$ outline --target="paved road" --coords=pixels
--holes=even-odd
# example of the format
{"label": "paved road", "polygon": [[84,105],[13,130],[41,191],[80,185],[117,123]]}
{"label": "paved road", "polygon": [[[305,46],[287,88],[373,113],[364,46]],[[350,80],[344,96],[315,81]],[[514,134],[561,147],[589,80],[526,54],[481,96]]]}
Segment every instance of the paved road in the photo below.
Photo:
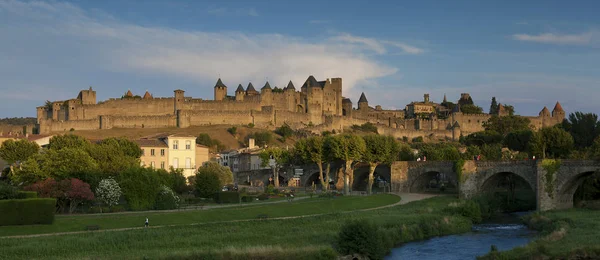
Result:
{"label": "paved road", "polygon": [[[216,224],[231,223],[255,221],[276,220],[295,219],[327,215],[330,213],[324,213],[320,214],[316,214],[296,216],[283,217],[269,218],[264,220],[254,219],[234,220],[196,223],[188,224],[152,226],[147,228],[162,228],[167,227],[190,226],[203,225]],[[438,195],[426,194],[402,193],[393,193],[401,197],[401,201],[393,204],[372,208],[340,212],[341,214],[364,211],[369,211],[401,205],[416,201],[425,199],[437,196]],[[96,232],[111,232],[133,230],[145,229],[145,227],[133,227],[131,228],[125,228],[90,231],[82,231],[66,232],[42,234],[11,236],[0,237],[0,239],[5,238],[22,238],[43,237],[50,236],[69,235]],[[282,201],[270,202],[275,203],[286,202],[288,201]],[[266,202],[261,204],[267,204]]]}

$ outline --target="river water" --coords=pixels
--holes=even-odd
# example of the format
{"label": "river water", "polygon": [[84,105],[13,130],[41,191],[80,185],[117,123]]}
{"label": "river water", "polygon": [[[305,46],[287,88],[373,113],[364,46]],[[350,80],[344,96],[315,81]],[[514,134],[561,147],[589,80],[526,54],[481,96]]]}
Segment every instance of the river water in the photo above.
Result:
{"label": "river water", "polygon": [[397,248],[391,250],[391,254],[386,257],[385,260],[407,259],[430,260],[445,260],[474,259],[489,252],[492,245],[496,245],[499,251],[509,250],[516,247],[525,245],[535,238],[535,231],[529,230],[524,225],[515,223],[513,214],[508,221],[499,221],[500,224],[488,223],[486,224],[474,225],[471,232],[457,235],[438,237],[423,241],[407,243]]}

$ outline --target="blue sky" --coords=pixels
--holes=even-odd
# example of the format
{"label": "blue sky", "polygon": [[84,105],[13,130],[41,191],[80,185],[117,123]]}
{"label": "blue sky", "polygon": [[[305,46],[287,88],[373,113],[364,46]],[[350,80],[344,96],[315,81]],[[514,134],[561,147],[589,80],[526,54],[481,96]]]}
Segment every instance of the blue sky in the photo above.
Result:
{"label": "blue sky", "polygon": [[450,101],[456,101],[463,92],[469,92],[477,104],[488,110],[491,97],[495,96],[499,102],[514,105],[518,114],[535,115],[546,105],[550,110],[558,100],[567,111],[600,112],[600,32],[599,4],[594,1],[409,1],[300,1],[126,1],[32,1],[0,0],[0,117],[35,116],[35,107],[43,105],[45,101],[75,98],[80,90],[93,86],[100,100],[120,96],[128,90],[141,95],[147,90],[156,96],[171,96],[174,89],[184,89],[187,96],[212,99],[214,82],[220,76],[232,94],[238,84],[262,87],[267,79],[272,86],[285,86],[290,79],[299,87],[310,74],[319,79],[343,77],[345,95],[355,102],[364,90],[371,105],[381,104],[385,108],[403,108],[409,102],[422,99],[424,93],[430,93],[432,101],[440,101],[445,93]]}

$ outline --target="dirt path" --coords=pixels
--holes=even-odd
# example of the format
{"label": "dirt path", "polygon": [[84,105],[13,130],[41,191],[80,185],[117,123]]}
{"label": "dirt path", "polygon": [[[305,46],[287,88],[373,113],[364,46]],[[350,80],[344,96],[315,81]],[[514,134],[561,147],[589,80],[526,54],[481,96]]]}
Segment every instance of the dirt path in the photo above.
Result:
{"label": "dirt path", "polygon": [[[187,224],[151,226],[147,228],[159,228],[169,227],[190,226],[204,225],[217,224],[232,223],[256,221],[280,220],[295,219],[313,217],[327,215],[331,213],[323,213],[321,214],[316,214],[296,216],[280,217],[264,219],[248,219],[238,220],[222,221],[206,222]],[[340,212],[341,214],[345,214],[355,212],[371,211],[386,208],[402,205],[415,201],[421,200],[437,196],[436,195],[428,194],[400,193],[395,193],[393,194],[401,197],[400,201],[396,203],[388,205],[372,208]],[[135,230],[145,229],[145,227],[134,227],[130,228],[124,228],[90,231],[81,231],[65,232],[41,234],[26,235],[10,236],[0,237],[0,239],[7,238],[23,238],[44,237],[51,236],[70,235],[87,233],[108,232]],[[278,201],[270,203],[278,203]]]}

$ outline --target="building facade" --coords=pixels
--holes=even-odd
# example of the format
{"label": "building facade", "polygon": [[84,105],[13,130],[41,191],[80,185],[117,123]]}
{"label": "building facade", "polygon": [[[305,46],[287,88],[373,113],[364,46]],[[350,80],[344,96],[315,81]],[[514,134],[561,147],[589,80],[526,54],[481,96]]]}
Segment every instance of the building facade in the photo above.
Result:
{"label": "building facade", "polygon": [[158,135],[160,136],[139,139],[135,140],[142,150],[142,155],[140,158],[141,166],[157,168],[168,170],[172,167],[175,169],[182,169],[185,177],[189,177],[195,175],[197,169],[209,160],[209,151],[208,147],[196,144],[196,137],[184,135]]}

